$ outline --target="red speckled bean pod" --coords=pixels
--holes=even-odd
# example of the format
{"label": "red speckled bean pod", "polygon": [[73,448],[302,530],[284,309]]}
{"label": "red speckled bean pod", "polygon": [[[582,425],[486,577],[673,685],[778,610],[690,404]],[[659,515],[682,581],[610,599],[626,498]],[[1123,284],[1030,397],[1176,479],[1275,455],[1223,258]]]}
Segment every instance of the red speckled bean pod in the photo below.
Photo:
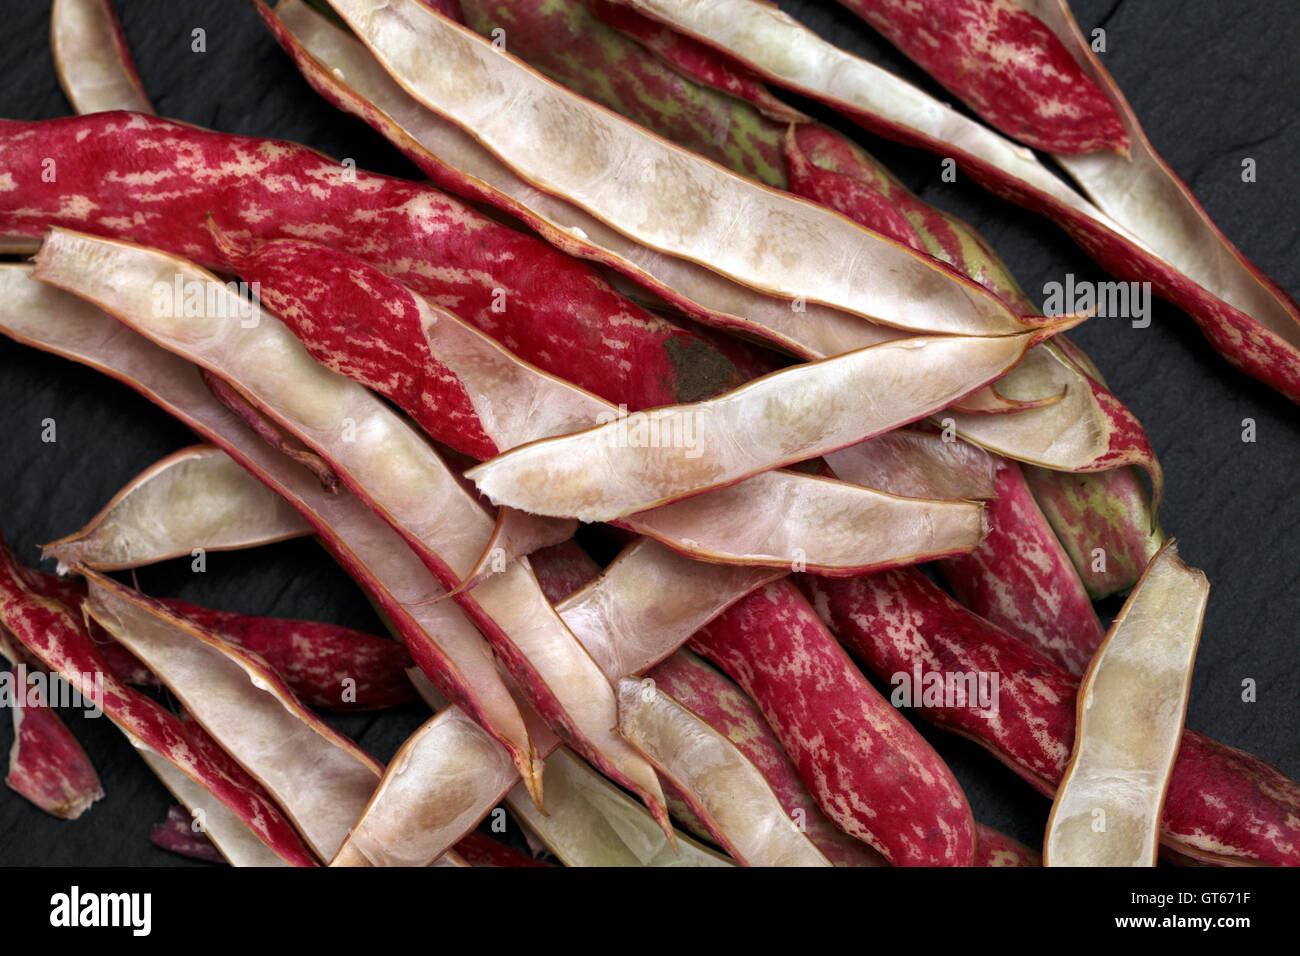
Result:
{"label": "red speckled bean pod", "polygon": [[[1078,678],[1002,630],[961,607],[916,570],[904,569],[853,579],[800,578],[819,612],[846,645],[884,679],[919,668],[925,673],[998,675],[997,715],[985,716],[970,706],[924,706],[918,716],[978,742],[1044,794],[1052,796],[1068,765],[1074,740]],[[1300,865],[1300,786],[1263,760],[1186,729],[1164,805],[1160,836],[1164,845],[1182,855],[1214,864]]]}
{"label": "red speckled bean pod", "polygon": [[989,532],[974,552],[941,560],[940,567],[961,604],[1044,653],[1074,674],[1082,674],[1105,635],[1077,571],[1033,498],[1017,463],[1003,460],[996,478],[996,496],[988,501]]}
{"label": "red speckled bean pod", "polygon": [[[604,2],[584,5],[578,0],[465,0],[467,23],[483,35],[504,28],[512,52],[568,87],[689,148],[750,177],[820,203],[919,252],[933,256],[987,288],[1015,310],[1036,312],[1002,260],[968,224],[918,199],[882,165],[844,136],[801,117],[780,122],[768,118],[772,97],[753,75],[715,50],[620,5]],[[1159,490],[1160,469],[1143,430],[1131,413],[1107,391],[1093,365],[1069,342],[1060,345],[1078,369],[1062,361],[1037,362],[1046,373],[1023,382],[997,383],[952,407],[973,415],[953,420],[995,451],[1034,462],[1049,453],[1051,467],[1080,469],[1087,477],[1055,472],[1035,485],[1060,489],[1049,516],[1081,573],[1095,592],[1106,593],[1130,586],[1144,567],[1154,519],[1136,474],[1117,465],[1130,462],[1147,469]],[[1072,405],[993,423],[981,422],[978,416],[1050,405],[1069,393]],[[1111,575],[1096,579],[1094,547],[1116,553]],[[1091,422],[1107,439],[1099,444],[1076,423]],[[1047,441],[1047,436],[1071,436],[1068,442]],[[663,100],[672,100],[676,109],[664,111]],[[1014,399],[1006,396],[1007,385],[1018,390]]]}
{"label": "red speckled bean pod", "polygon": [[693,635],[690,646],[725,670],[757,704],[825,814],[844,831],[869,843],[897,865],[970,865],[974,859],[975,833],[969,804],[950,771],[921,736],[865,679],[789,580],[766,585]]}
{"label": "red speckled bean pod", "polygon": [[[398,642],[334,624],[248,615],[208,608],[177,599],[161,598],[158,602],[225,639],[260,655],[307,705],[338,711],[359,711],[401,706],[418,698],[404,672],[413,664],[408,649]],[[119,676],[130,683],[149,685],[157,682],[130,653],[92,623],[93,632],[105,639],[100,650]],[[28,585],[75,607],[86,597],[85,581],[59,578],[37,570],[27,570]]]}
{"label": "red speckled bean pod", "polygon": [[1042,865],[1041,854],[993,829],[982,824],[977,824],[977,843],[975,867],[1038,867]]}
{"label": "red speckled bean pod", "polygon": [[[761,772],[792,819],[798,821],[805,833],[831,862],[839,866],[883,866],[887,862],[869,845],[844,833],[825,816],[801,780],[795,767],[753,702],[727,677],[684,648],[646,672],[646,676],[715,729],[727,736]],[[690,824],[689,807],[668,793],[673,814]],[[691,829],[706,833],[699,823]]]}
{"label": "red speckled bean pod", "polygon": [[[718,343],[651,314],[618,295],[588,267],[539,240],[499,224],[429,186],[355,170],[299,144],[221,134],[139,114],[112,112],[43,122],[0,121],[0,165],[17,188],[0,190],[0,233],[39,237],[47,227],[58,225],[153,246],[217,269],[228,268],[205,224],[210,212],[217,225],[236,239],[307,238],[354,253],[464,318],[517,353],[604,397],[638,408],[699,398],[733,386],[769,368],[741,344]],[[42,181],[42,163],[49,157],[58,165],[56,182]]]}
{"label": "red speckled bean pod", "polygon": [[838,0],[876,28],[934,78],[995,127],[1034,148],[1050,152],[1081,153],[1105,149],[1127,154],[1129,140],[1118,115],[1096,84],[1079,67],[1062,44],[1041,21],[1013,0]]}
{"label": "red speckled bean pod", "polygon": [[1150,281],[1156,293],[1188,312],[1212,344],[1230,363],[1294,400],[1300,402],[1300,308],[1284,290],[1246,259],[1209,218],[1190,191],[1152,148],[1127,102],[1082,37],[1063,0],[1026,0],[1025,5],[1043,21],[1119,114],[1130,142],[1128,157],[1116,153],[1058,154],[1057,158],[1097,200],[1097,206],[1061,182],[1031,152],[966,117],[885,70],[828,43],[771,4],[740,0],[716,0],[706,5],[683,0],[623,0],[630,5],[716,48],[768,81],[831,106],[874,133],[954,159],[967,175],[1000,197],[1050,217],[1102,266],[1124,281]]}
{"label": "red speckled bean pod", "polygon": [[11,682],[13,698],[10,704],[13,719],[14,737],[5,784],[42,810],[54,816],[70,820],[76,819],[104,794],[97,774],[88,756],[49,703],[29,700],[28,669],[26,663],[16,663],[4,674]]}
{"label": "red speckled bean pod", "polygon": [[183,856],[214,863],[224,863],[225,859],[202,830],[194,830],[194,820],[191,814],[184,806],[173,805],[168,808],[167,816],[162,823],[155,824],[151,831],[150,840],[158,847]]}
{"label": "red speckled bean pod", "polygon": [[0,621],[28,650],[87,697],[97,693],[87,675],[102,675],[101,705],[106,715],[131,736],[172,764],[180,773],[213,796],[247,825],[278,858],[292,865],[315,866],[317,861],[287,818],[266,794],[260,784],[231,759],[221,760],[207,750],[200,750],[193,732],[183,721],[114,677],[81,621],[81,615],[56,602],[35,594],[23,581],[18,562],[7,545],[0,543]]}

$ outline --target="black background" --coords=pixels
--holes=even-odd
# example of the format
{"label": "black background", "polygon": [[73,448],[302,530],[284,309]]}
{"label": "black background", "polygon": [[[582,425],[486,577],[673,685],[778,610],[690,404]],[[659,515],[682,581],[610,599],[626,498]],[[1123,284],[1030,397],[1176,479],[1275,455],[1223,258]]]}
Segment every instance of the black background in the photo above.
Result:
{"label": "black background", "polygon": [[[1293,537],[1300,519],[1296,472],[1300,464],[1300,429],[1294,405],[1223,363],[1179,310],[1157,302],[1151,327],[1139,331],[1120,321],[1095,321],[1073,333],[1146,427],[1166,471],[1169,491],[1161,522],[1179,540],[1183,557],[1206,571],[1213,585],[1187,725],[1255,753],[1300,777],[1300,656],[1293,647],[1300,608]],[[1300,77],[1295,60],[1300,37],[1300,5],[1262,0],[1075,0],[1074,10],[1085,32],[1103,25],[1109,34],[1104,61],[1134,105],[1154,143],[1226,233],[1254,262],[1292,292],[1300,290],[1296,189],[1300,186]],[[163,455],[193,442],[191,434],[142,398],[86,369],[0,339],[0,530],[26,561],[36,563],[40,545],[82,526],[121,485]],[[375,171],[422,178],[379,134],[327,106],[310,91],[243,0],[121,0],[117,5],[149,95],[161,115],[232,133],[297,140]],[[65,718],[94,760],[108,795],[74,823],[49,818],[6,789],[0,789],[0,864],[199,865],[154,848],[147,836],[172,800],[107,719]],[[195,576],[184,561],[143,569],[138,580],[145,591],[250,613],[327,620],[381,632],[361,592],[311,540],[303,540],[241,553],[209,553],[207,573]],[[1105,277],[1051,224],[994,199],[971,184],[939,181],[939,159],[852,132],[926,199],[971,221],[1008,262],[1024,287],[1041,302],[1044,282]],[[3,0],[4,37],[0,55],[0,115],[23,120],[68,115],[48,48],[48,4]],[[923,728],[965,786],[977,818],[1033,845],[1039,845],[1049,804],[976,746]],[[849,13],[830,3],[788,0],[780,5],[837,43],[891,68],[945,99],[951,98]],[[427,714],[413,709],[335,721],[367,750],[385,760]],[[1240,683],[1249,676],[1258,682],[1258,703],[1241,702]],[[190,31],[206,29],[207,53],[190,52]],[[1258,182],[1242,183],[1241,160],[1256,159]],[[41,442],[41,421],[57,420],[57,443]],[[1245,417],[1257,422],[1257,443],[1240,441]],[[0,721],[0,755],[13,738],[8,718]]]}

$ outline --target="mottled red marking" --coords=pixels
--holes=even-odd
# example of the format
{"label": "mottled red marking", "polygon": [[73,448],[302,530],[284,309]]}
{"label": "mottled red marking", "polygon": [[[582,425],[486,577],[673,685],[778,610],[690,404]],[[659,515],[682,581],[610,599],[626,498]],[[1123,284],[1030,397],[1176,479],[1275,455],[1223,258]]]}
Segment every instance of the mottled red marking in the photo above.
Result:
{"label": "mottled red marking", "polygon": [[[956,160],[967,175],[997,196],[1048,217],[1065,231],[1105,269],[1124,281],[1150,281],[1157,294],[1188,313],[1211,343],[1232,365],[1300,403],[1300,350],[1283,337],[1131,241],[987,161],[933,136],[814,90],[792,87],[794,91],[830,106],[874,134]],[[1185,184],[1152,149],[1134,115],[1113,81],[1094,58],[1085,69],[1120,115],[1131,140],[1132,156],[1170,179],[1181,190],[1219,242],[1225,246],[1248,273],[1274,296],[1293,322],[1300,323],[1300,308],[1292,297],[1253,264],[1216,228]],[[740,62],[768,82],[782,86],[782,79],[752,62]]]}
{"label": "mottled red marking", "polygon": [[[834,864],[846,866],[879,866],[886,862],[869,846],[837,829],[822,813],[800,779],[798,773],[755,706],[729,679],[689,652],[681,649],[645,673],[669,694],[731,740],[760,771],[788,813],[802,821],[805,833]],[[556,603],[597,578],[601,568],[573,541],[535,552],[529,559],[549,600]],[[686,797],[669,781],[662,781],[672,815],[698,835],[711,841],[714,837],[697,818]]]}
{"label": "mottled red marking", "polygon": [[[1094,601],[1132,588],[1165,537],[1154,521],[1150,497],[1142,482],[1138,468],[1119,468],[1091,475],[1074,475],[1026,465],[1023,472],[1031,491],[1069,555]],[[1105,554],[1104,568],[1095,561],[1093,551],[1099,547]]]}
{"label": "mottled red marking", "polygon": [[[139,114],[112,112],[39,122],[0,121],[0,165],[13,188],[0,189],[0,234],[38,236],[54,224],[151,246],[221,271],[229,270],[205,224],[210,212],[216,225],[237,241],[304,238],[355,254],[484,331],[517,355],[608,399],[638,408],[695,400],[723,391],[769,369],[751,348],[702,336],[643,310],[613,291],[591,268],[535,238],[498,223],[429,186],[355,170],[298,144],[215,133]],[[42,181],[45,159],[56,162],[56,182]]]}
{"label": "mottled red marking", "polygon": [[[348,489],[385,521],[407,544],[430,573],[464,611],[486,639],[525,697],[550,728],[602,773],[636,793],[667,832],[671,829],[666,810],[657,796],[624,774],[573,718],[567,706],[543,675],[536,662],[523,651],[512,635],[480,603],[475,591],[456,590],[462,582],[459,576],[431,541],[397,521],[373,500],[373,492],[345,468],[341,468],[327,445],[316,445],[322,457],[338,473]],[[427,662],[436,668],[430,677],[445,681],[448,668],[429,659],[436,650],[426,639],[427,648],[412,648],[413,656],[423,669]],[[300,439],[289,418],[278,416],[274,405],[263,398],[245,395],[258,411],[274,418]],[[516,573],[522,575],[518,586],[525,594],[530,587],[538,587],[527,564],[516,564]],[[566,626],[553,611],[551,621],[536,622],[535,626],[549,628],[557,637]],[[473,502],[453,502],[450,507],[477,507]]]}
{"label": "mottled red marking", "polygon": [[[542,327],[549,337],[539,344],[516,330],[508,337],[492,330],[501,323],[482,325],[453,305],[440,302],[503,343],[516,354],[611,401],[620,401],[632,410],[706,398],[780,366],[777,358],[743,341],[705,329],[687,330],[620,298],[622,313],[605,319],[598,315],[578,315],[592,331],[585,337],[570,333],[571,354],[556,354],[562,344],[551,329]],[[611,251],[590,242],[579,231],[558,227],[516,200],[449,165],[393,124],[389,117],[314,59],[264,4],[257,11],[310,84],[325,100],[367,122],[386,137],[439,186],[475,201],[494,206],[525,223],[558,249],[577,259],[585,259],[620,272],[695,319],[727,329],[737,326],[736,317],[713,311],[680,294]],[[581,77],[589,46],[578,42],[555,62],[567,65],[576,59]],[[510,51],[517,54],[537,30],[510,26]],[[607,370],[600,376],[578,359],[586,350],[602,362],[621,366],[617,373]],[[599,383],[616,378],[631,398],[619,400]],[[624,78],[652,86],[631,68],[614,70],[612,84]],[[683,81],[664,67],[658,83],[680,85]],[[652,93],[651,102],[671,103],[673,93]],[[479,3],[472,8],[472,26],[483,31],[485,24],[477,18]],[[582,6],[570,10],[600,26]],[[500,22],[514,24],[513,15]]]}
{"label": "mottled red marking", "polygon": [[808,118],[772,94],[757,75],[694,38],[682,34],[625,6],[605,0],[586,0],[586,5],[601,21],[642,44],[687,78],[750,103],[770,118],[783,122],[801,122]]}
{"label": "mottled red marking", "polygon": [[[650,797],[643,788],[633,784],[598,751],[593,750],[579,730],[574,728],[558,703],[552,703],[554,697],[540,677],[532,678],[533,668],[525,661],[511,662],[512,647],[498,648],[494,642],[494,648],[505,660],[508,667],[521,666],[520,674],[512,673],[521,684],[528,680],[537,685],[538,700],[533,702],[542,718],[562,736],[572,735],[569,744],[598,770],[635,793],[645,804],[670,839],[672,828],[665,805]],[[599,573],[599,567],[573,541],[534,552],[529,561],[538,583],[548,600],[554,603],[560,599],[556,596],[566,589],[570,593],[594,579]]]}
{"label": "mottled red marking", "polygon": [[[1131,585],[1146,564],[1145,542],[1155,523],[1153,503],[1141,493],[1134,495],[1134,478],[1122,465],[1133,465],[1146,469],[1157,492],[1156,508],[1163,485],[1163,474],[1146,433],[1132,412],[1106,388],[1093,364],[1081,350],[1062,335],[1054,341],[1084,375],[1108,423],[1108,449],[1086,467],[1087,477],[1058,473],[1034,487],[1058,486],[1062,491],[1053,498],[1053,526],[1092,593],[1111,593]],[[792,191],[831,206],[863,224],[938,257],[961,273],[977,281],[1022,313],[1037,312],[996,254],[972,228],[920,201],[861,151],[836,134],[808,124],[791,132],[786,141]],[[848,190],[859,181],[874,196],[883,196],[920,225],[920,231],[890,230],[897,219],[883,203],[836,204],[836,185]],[[1113,579],[1105,575],[1092,587],[1091,550],[1098,545],[1117,561]],[[1034,403],[998,403],[994,386],[977,394],[994,402],[990,411],[1003,412],[1029,407]],[[804,178],[798,171],[811,163],[837,179]],[[1081,507],[1076,492],[1085,483],[1092,487],[1093,507]],[[966,404],[953,407],[960,411],[982,411]]]}
{"label": "mottled red marking", "polygon": [[[885,234],[951,266],[955,271],[981,284],[1021,315],[1037,314],[1035,308],[996,253],[969,224],[922,201],[879,162],[842,135],[815,124],[799,125],[786,138],[787,165],[805,161],[824,174],[816,178],[791,178],[791,192],[836,209],[863,225]],[[878,206],[832,205],[837,190],[853,190],[853,183],[863,183],[866,189],[882,195],[896,212],[891,216]],[[890,230],[900,216],[910,229]]]}
{"label": "mottled red marking", "polygon": [[[1300,403],[1300,350],[1244,312],[1232,306],[1168,264],[1114,232],[1047,195],[1011,177],[993,165],[953,149],[949,144],[923,137],[861,113],[853,118],[882,135],[959,159],[971,177],[998,196],[1047,216],[1065,230],[1093,259],[1114,276],[1125,281],[1150,281],[1155,293],[1189,314],[1210,343],[1229,363],[1295,401]],[[1300,308],[1292,297],[1245,258],[1216,227],[1215,232],[1256,279],[1268,286],[1294,319],[1300,323]],[[1166,166],[1167,175],[1175,178],[1191,199],[1190,192]]]}
{"label": "mottled red marking", "polygon": [[943,559],[939,565],[961,604],[1050,657],[1073,674],[1082,674],[1105,635],[1078,573],[1037,504],[1017,463],[1003,460],[996,475],[996,497],[986,503],[987,535],[974,552]]}
{"label": "mottled red marking", "polygon": [[[396,641],[333,624],[248,615],[207,608],[177,599],[161,598],[156,601],[222,638],[258,654],[305,704],[335,711],[357,711],[396,707],[419,699],[405,672],[413,663],[408,649]],[[91,634],[115,674],[125,682],[158,687],[157,678],[123,646],[92,621]],[[22,569],[29,588],[76,609],[87,596],[86,582],[79,578],[62,578],[32,569]],[[343,679],[355,680],[355,700],[343,700]]]}
{"label": "mottled red marking", "polygon": [[226,863],[225,859],[204,832],[193,830],[193,818],[187,809],[178,805],[173,805],[168,808],[167,816],[164,821],[153,826],[150,838],[152,843],[164,850],[195,859],[216,863]]}
{"label": "mottled red marking", "polygon": [[992,828],[981,824],[977,824],[977,845],[974,865],[978,867],[1038,867],[1042,865],[1041,854],[1033,850]]}
{"label": "mottled red marking", "polygon": [[81,616],[61,604],[33,593],[24,581],[17,560],[8,546],[0,542],[0,622],[52,671],[58,673],[85,695],[95,691],[81,675],[102,674],[102,705],[106,715],[173,763],[237,815],[252,831],[287,862],[307,867],[318,864],[292,825],[255,780],[228,756],[222,759],[220,748],[209,746],[197,725],[188,724],[118,679],[111,672],[81,622]]}
{"label": "mottled red marking", "polygon": [[[413,665],[409,651],[397,641],[326,623],[261,617],[210,609],[173,599],[164,599],[159,602],[227,640],[259,655],[281,677],[305,704],[336,711],[359,711],[395,707],[414,702],[419,698],[404,671]],[[355,687],[349,686],[346,700],[344,680],[355,681]]]}
{"label": "mottled red marking", "polygon": [[[882,190],[883,184],[877,185],[864,178],[851,176],[815,165],[801,148],[798,130],[792,126],[785,141],[789,190],[796,195],[811,199],[838,212],[854,221],[924,254],[929,253],[917,230]],[[816,127],[808,128],[833,139],[835,135]]]}
{"label": "mottled red marking", "polygon": [[383,394],[408,413],[428,435],[480,461],[494,457],[500,450],[484,430],[468,393],[456,376],[433,356],[423,331],[420,311],[413,292],[403,284],[349,253],[302,240],[272,240],[249,248],[217,234],[218,246],[244,281],[258,284],[260,301],[285,322],[318,362]]}
{"label": "mottled red marking", "polygon": [[[398,596],[412,585],[426,591],[431,601],[439,592],[426,590],[435,583],[402,567],[392,581],[359,559],[352,546],[355,535],[382,535],[394,547],[403,547],[401,537],[359,500],[347,506],[326,508],[318,486],[301,480],[297,473],[232,416],[212,413],[218,407],[194,367],[182,361],[179,366],[162,352],[148,348],[121,367],[109,353],[71,353],[39,341],[26,343],[91,366],[126,384],[185,424],[203,439],[219,447],[253,475],[292,504],[315,531],[319,539],[350,576],[365,588],[388,620],[392,622],[417,665],[441,691],[505,746],[525,779],[535,770],[529,743],[501,730],[491,708],[436,639],[438,635],[427,633]],[[342,531],[330,525],[332,520],[347,524]]]}
{"label": "mottled red marking", "polygon": [[[1053,218],[1091,257],[1110,273],[1125,281],[1150,281],[1156,294],[1188,312],[1214,348],[1232,364],[1295,401],[1300,401],[1300,358],[1295,347],[1248,315],[1228,304],[1172,267],[1082,215],[1052,201],[1036,191],[1010,181],[994,167],[977,169],[972,159],[971,175],[994,193]],[[1261,281],[1270,287],[1292,316],[1300,315],[1300,310],[1288,294],[1242,257],[1244,265]]]}
{"label": "mottled red marking", "polygon": [[551,864],[540,861],[474,830],[461,839],[454,847],[454,851],[473,867],[549,867]]}
{"label": "mottled red marking", "polygon": [[465,7],[469,27],[487,36],[497,27],[505,31],[508,50],[558,82],[673,140],[690,142],[709,158],[757,178],[780,167],[780,152],[751,131],[727,129],[719,121],[718,105],[698,95],[698,69],[708,72],[734,96],[757,94],[777,110],[780,104],[745,70],[723,72],[705,48],[695,57],[688,44],[673,44],[671,37],[664,35],[662,47],[650,46],[651,35],[624,36],[623,24],[605,25],[605,12],[578,0],[469,0]]}
{"label": "mottled red marking", "polygon": [[898,673],[912,674],[914,662],[926,673],[968,672],[999,675],[998,716],[988,718],[972,706],[925,708],[917,712],[927,720],[977,740],[1043,792],[1063,774],[1073,736],[1076,678],[1045,656],[960,606],[915,569],[902,569],[855,579],[800,578],[800,583],[841,641],[885,681]]}
{"label": "mottled red marking", "polygon": [[1221,743],[1195,731],[1185,729],[1167,793],[1162,824],[1164,835],[1175,835],[1178,850],[1206,862],[1236,862],[1251,861],[1288,866],[1300,865],[1300,786],[1275,767],[1253,755]]}
{"label": "mottled red marking", "polygon": [[[804,833],[832,863],[838,866],[883,866],[887,862],[867,844],[842,832],[821,811],[801,780],[794,765],[752,701],[727,677],[688,651],[682,650],[675,653],[646,673],[659,687],[729,739],[759,770],[788,814],[800,824]],[[674,816],[680,817],[689,807],[672,805]]]}
{"label": "mottled red marking", "polygon": [[9,672],[14,683],[15,699],[11,706],[14,730],[13,742],[5,784],[45,812],[64,819],[76,819],[104,794],[97,774],[88,756],[52,707],[45,703],[30,704],[25,700],[27,688],[18,686],[17,680],[28,671],[12,667]]}
{"label": "mottled red marking", "polygon": [[1129,141],[1120,119],[1109,102],[1047,26],[1013,0],[839,0],[882,33],[905,54],[993,126],[1035,148],[1051,152],[1080,153],[1106,149],[1126,154]]}
{"label": "mottled red marking", "polygon": [[[158,688],[162,686],[157,677],[131,652],[94,621],[84,622],[92,641],[112,674],[125,683],[137,686]],[[84,580],[59,576],[17,564],[14,571],[32,591],[77,612],[88,594]]]}
{"label": "mottled red marking", "polygon": [[755,592],[696,633],[688,645],[723,669],[756,703],[824,813],[844,831],[869,843],[896,865],[970,865],[974,852],[974,826],[967,800],[948,768],[914,728],[868,683],[790,582],[782,579]]}
{"label": "mottled red marking", "polygon": [[1144,429],[1130,409],[1101,383],[1085,373],[1085,377],[1096,400],[1104,413],[1108,431],[1108,450],[1090,465],[1087,471],[1104,471],[1127,465],[1136,465],[1145,469],[1151,478],[1156,493],[1152,511],[1156,511],[1163,496],[1163,473]]}
{"label": "mottled red marking", "polygon": [[[1046,796],[1052,796],[1066,769],[1073,746],[1079,679],[1034,649],[962,607],[915,569],[901,569],[854,579],[827,579],[802,576],[799,581],[823,618],[850,649],[884,680],[919,663],[925,671],[993,673],[1000,675],[998,716],[987,718],[967,707],[927,707],[916,710],[919,717],[976,741]],[[1181,853],[1211,862],[1300,866],[1300,785],[1259,759],[1187,729],[1172,774],[1161,821],[1162,840]]]}
{"label": "mottled red marking", "polygon": [[[167,603],[146,595],[97,572],[86,571],[100,589],[114,589],[115,596],[134,605],[150,616],[156,624],[174,630],[183,630],[186,636],[202,643],[236,665],[247,675],[247,679],[286,706],[298,721],[325,737],[336,747],[346,750],[349,756],[372,771],[377,782],[382,773],[382,765],[313,711],[303,706],[284,677],[270,666],[259,654],[185,617],[181,611]],[[206,614],[220,614],[188,605],[193,609]],[[222,749],[214,739],[211,746]],[[202,726],[195,721],[189,720],[194,727]]]}

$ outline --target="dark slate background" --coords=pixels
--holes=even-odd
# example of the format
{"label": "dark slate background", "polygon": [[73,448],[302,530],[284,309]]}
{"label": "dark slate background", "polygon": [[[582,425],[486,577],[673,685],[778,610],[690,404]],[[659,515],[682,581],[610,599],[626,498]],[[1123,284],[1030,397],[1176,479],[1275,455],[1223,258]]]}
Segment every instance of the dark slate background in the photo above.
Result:
{"label": "dark slate background", "polygon": [[[1163,525],[1181,541],[1183,557],[1206,571],[1213,585],[1187,723],[1300,776],[1300,656],[1294,648],[1300,605],[1292,536],[1300,522],[1300,431],[1295,406],[1224,364],[1178,310],[1157,302],[1152,325],[1139,331],[1119,321],[1094,321],[1075,332],[1116,390],[1146,425],[1169,478]],[[1300,289],[1296,187],[1300,185],[1300,75],[1295,66],[1300,6],[1267,2],[1074,0],[1084,32],[1101,25],[1109,32],[1105,62],[1132,101],[1156,147],[1191,186],[1219,225],[1254,262],[1293,292]],[[162,456],[194,441],[184,428],[125,388],[83,368],[0,339],[0,530],[25,561],[36,562],[40,545],[82,526],[123,483]],[[296,140],[382,173],[419,176],[376,132],[326,106],[307,87],[243,1],[120,0],[120,12],[148,92],[160,114],[221,131]],[[55,821],[0,787],[0,864],[197,865],[152,847],[149,828],[163,817],[171,798],[107,720],[66,719],[95,761],[108,795],[76,822]],[[193,575],[185,561],[142,570],[138,582],[147,591],[250,613],[326,620],[378,631],[379,626],[361,593],[313,541],[303,540],[238,554],[210,553],[207,574]],[[1043,285],[1073,272],[1081,280],[1106,278],[1065,237],[1044,221],[998,201],[968,183],[940,183],[938,158],[854,133],[926,199],[973,222],[1007,260],[1026,289],[1041,299]],[[0,115],[25,120],[69,114],[48,49],[48,4],[7,1],[0,64]],[[966,788],[978,819],[1036,846],[1050,805],[975,745],[926,731]],[[833,40],[949,98],[859,21],[832,3],[790,0],[781,5]],[[385,760],[426,713],[414,709],[337,720],[338,727]],[[207,54],[190,52],[190,30],[207,31]],[[41,443],[41,420],[56,419],[58,443]],[[1258,703],[1240,701],[1241,681],[1258,681]],[[1257,160],[1258,182],[1241,182],[1241,160]],[[1242,419],[1257,421],[1257,443],[1241,442]],[[0,754],[6,752],[13,733],[8,717],[0,721]]]}

